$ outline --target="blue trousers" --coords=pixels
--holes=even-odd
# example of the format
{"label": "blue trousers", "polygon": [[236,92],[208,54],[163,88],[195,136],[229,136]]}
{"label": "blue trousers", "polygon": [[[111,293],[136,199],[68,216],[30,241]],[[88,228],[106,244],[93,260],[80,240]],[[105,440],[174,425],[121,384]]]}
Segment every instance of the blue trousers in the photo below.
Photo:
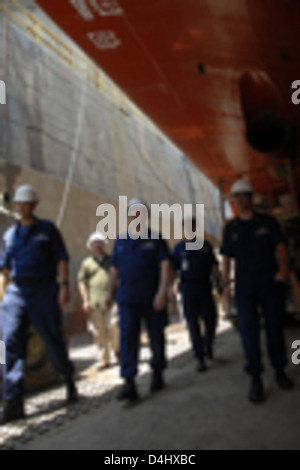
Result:
{"label": "blue trousers", "polygon": [[[205,354],[204,347],[213,347],[217,324],[217,312],[215,303],[213,297],[211,288],[185,284],[182,287],[184,314],[187,322],[191,340],[196,358],[203,362]],[[202,336],[200,319],[204,319],[205,329],[205,335]]]}
{"label": "blue trousers", "polygon": [[74,367],[69,359],[66,344],[63,335],[63,317],[57,301],[58,295],[58,286],[54,283],[46,283],[34,288],[20,288],[13,284],[8,287],[2,306],[3,324],[3,339],[6,345],[6,364],[4,368],[4,400],[10,400],[24,397],[24,387],[25,365],[28,335],[28,330],[31,324],[32,324],[46,345],[53,365],[58,372],[66,377],[71,377],[74,372]]}
{"label": "blue trousers", "polygon": [[151,346],[152,354],[151,366],[154,371],[161,372],[166,368],[165,345],[165,329],[167,322],[167,315],[166,311],[158,312],[154,311],[152,307],[147,304],[141,304],[119,303],[120,317],[121,341],[121,376],[126,379],[132,378],[138,374],[138,365],[140,345],[140,340],[142,320],[145,320]]}
{"label": "blue trousers", "polygon": [[266,332],[269,356],[272,364],[275,369],[283,369],[287,364],[287,359],[283,326],[283,319],[285,311],[285,298],[283,285],[271,281],[257,280],[253,285],[244,289],[238,289],[236,299],[239,318],[239,323],[242,342],[247,362],[245,366],[245,371],[252,375],[263,372],[262,356],[260,342],[260,321],[259,308],[260,306],[265,322],[265,328]]}

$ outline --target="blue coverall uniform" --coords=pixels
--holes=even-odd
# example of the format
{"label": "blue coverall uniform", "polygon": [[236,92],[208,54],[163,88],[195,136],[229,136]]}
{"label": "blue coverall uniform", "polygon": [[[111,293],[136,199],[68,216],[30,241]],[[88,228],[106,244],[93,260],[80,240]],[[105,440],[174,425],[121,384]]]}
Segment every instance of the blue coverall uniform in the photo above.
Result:
{"label": "blue coverall uniform", "polygon": [[261,307],[265,322],[269,353],[272,364],[276,369],[283,369],[287,363],[283,329],[283,319],[285,307],[285,286],[281,283],[276,282],[276,274],[278,270],[278,265],[276,257],[276,250],[279,244],[285,243],[285,238],[278,222],[271,216],[255,213],[254,217],[249,220],[234,219],[225,228],[221,253],[227,257],[235,259],[236,265],[236,301],[239,317],[240,331],[247,361],[245,368],[246,372],[253,375],[263,372],[260,343],[260,332],[259,307]]}
{"label": "blue coverall uniform", "polygon": [[7,231],[3,240],[3,251],[0,263],[0,269],[9,270],[12,282],[7,289],[1,309],[3,317],[3,336],[6,347],[6,365],[4,369],[4,400],[22,399],[24,392],[24,383],[26,352],[29,325],[32,324],[47,346],[50,358],[57,371],[68,378],[72,377],[75,368],[68,358],[67,348],[63,336],[63,316],[58,304],[57,266],[60,261],[69,259],[64,243],[60,234],[53,223],[35,218],[35,223],[27,228],[19,223]]}
{"label": "blue coverall uniform", "polygon": [[149,232],[149,239],[140,239],[134,240],[129,237],[125,239],[118,238],[116,242],[111,262],[119,271],[119,287],[117,297],[117,301],[119,305],[121,337],[121,374],[123,378],[128,379],[134,378],[138,371],[138,360],[142,319],[145,320],[150,340],[153,357],[151,362],[152,368],[155,372],[162,372],[166,366],[165,349],[165,335],[164,331],[167,324],[167,311],[156,312],[153,307],[153,301],[159,289],[161,262],[170,259],[168,247],[165,241],[160,237],[156,239],[151,239],[151,232]]}
{"label": "blue coverall uniform", "polygon": [[[298,257],[295,260],[294,264],[293,269],[297,277],[299,283],[300,281],[300,267]],[[294,247],[297,253],[300,251],[300,237],[298,237],[295,241]]]}
{"label": "blue coverall uniform", "polygon": [[[217,324],[217,311],[212,292],[212,274],[213,266],[218,264],[214,254],[212,246],[206,241],[202,249],[190,251],[186,249],[186,241],[181,241],[175,248],[173,254],[173,267],[175,271],[180,273],[180,287],[183,299],[184,314],[187,322],[194,351],[196,356],[199,361],[203,361],[205,354],[204,345],[209,351],[212,348]],[[202,337],[200,319],[204,319],[206,333],[204,342]]]}

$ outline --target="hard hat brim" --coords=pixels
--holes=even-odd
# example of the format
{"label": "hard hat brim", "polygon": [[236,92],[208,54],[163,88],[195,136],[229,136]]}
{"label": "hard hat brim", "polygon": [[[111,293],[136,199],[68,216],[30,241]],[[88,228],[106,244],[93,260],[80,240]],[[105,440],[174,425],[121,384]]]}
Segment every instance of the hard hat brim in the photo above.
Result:
{"label": "hard hat brim", "polygon": [[88,240],[87,245],[86,245],[89,250],[91,250],[93,245],[96,243],[102,243],[105,247],[108,243],[107,239],[102,240],[100,239],[95,239],[93,240]]}
{"label": "hard hat brim", "polygon": [[244,195],[254,196],[252,195],[254,194],[253,191],[244,191],[240,190],[242,191],[235,191],[231,193],[231,196]]}
{"label": "hard hat brim", "polygon": [[34,199],[34,200],[32,199],[20,198],[14,198],[13,201],[15,203],[29,203],[36,204],[40,202],[38,199]]}

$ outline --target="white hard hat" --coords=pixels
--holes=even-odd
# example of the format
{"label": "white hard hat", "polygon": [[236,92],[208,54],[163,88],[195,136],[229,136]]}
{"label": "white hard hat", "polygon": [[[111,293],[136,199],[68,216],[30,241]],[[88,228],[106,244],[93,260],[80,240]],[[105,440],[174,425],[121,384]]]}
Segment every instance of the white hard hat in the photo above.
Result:
{"label": "white hard hat", "polygon": [[142,205],[143,206],[147,207],[147,204],[145,202],[138,198],[135,198],[131,200],[128,204],[128,209],[130,209],[132,207],[137,205],[138,206]]}
{"label": "white hard hat", "polygon": [[16,191],[14,198],[14,202],[19,203],[25,202],[28,203],[38,203],[39,199],[38,195],[36,191],[32,186],[28,185],[24,185],[19,187]]}
{"label": "white hard hat", "polygon": [[243,179],[240,179],[234,183],[231,189],[231,195],[233,196],[239,194],[244,194],[248,193],[249,194],[253,194],[254,192],[254,190],[252,186],[247,180]]}
{"label": "white hard hat", "polygon": [[87,244],[87,248],[90,249],[91,249],[93,244],[97,242],[101,242],[106,245],[107,243],[107,239],[103,234],[95,232],[89,238]]}

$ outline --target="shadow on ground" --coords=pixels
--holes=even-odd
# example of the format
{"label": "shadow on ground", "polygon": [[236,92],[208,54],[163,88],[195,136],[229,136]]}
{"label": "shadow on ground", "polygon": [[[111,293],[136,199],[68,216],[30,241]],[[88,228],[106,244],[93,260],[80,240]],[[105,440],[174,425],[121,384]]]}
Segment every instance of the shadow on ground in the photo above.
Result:
{"label": "shadow on ground", "polygon": [[[100,449],[112,450],[165,449],[184,449],[188,450],[203,449],[270,449],[274,448],[293,449],[300,448],[298,433],[300,414],[298,407],[300,384],[293,392],[282,392],[276,387],[271,369],[267,367],[265,378],[268,401],[262,406],[253,406],[247,402],[248,378],[242,373],[243,357],[239,336],[235,330],[231,329],[220,334],[217,339],[216,358],[210,370],[204,374],[195,373],[196,366],[192,353],[188,349],[188,343],[185,332],[171,335],[169,347],[173,348],[184,340],[187,350],[170,360],[167,376],[167,388],[157,396],[149,393],[150,373],[146,371],[137,379],[142,399],[133,406],[120,404],[115,400],[119,385],[118,368],[93,376],[85,376],[79,381],[80,397],[79,403],[69,408],[65,408],[63,387],[52,389],[43,394],[31,396],[28,400],[28,420],[0,428],[0,441],[3,449],[25,448]],[[296,325],[287,329],[287,344],[289,348],[295,339],[300,339],[300,327]],[[76,361],[81,375],[87,368],[95,366],[94,361],[80,358]],[[300,367],[291,365],[289,375],[299,384]]]}

